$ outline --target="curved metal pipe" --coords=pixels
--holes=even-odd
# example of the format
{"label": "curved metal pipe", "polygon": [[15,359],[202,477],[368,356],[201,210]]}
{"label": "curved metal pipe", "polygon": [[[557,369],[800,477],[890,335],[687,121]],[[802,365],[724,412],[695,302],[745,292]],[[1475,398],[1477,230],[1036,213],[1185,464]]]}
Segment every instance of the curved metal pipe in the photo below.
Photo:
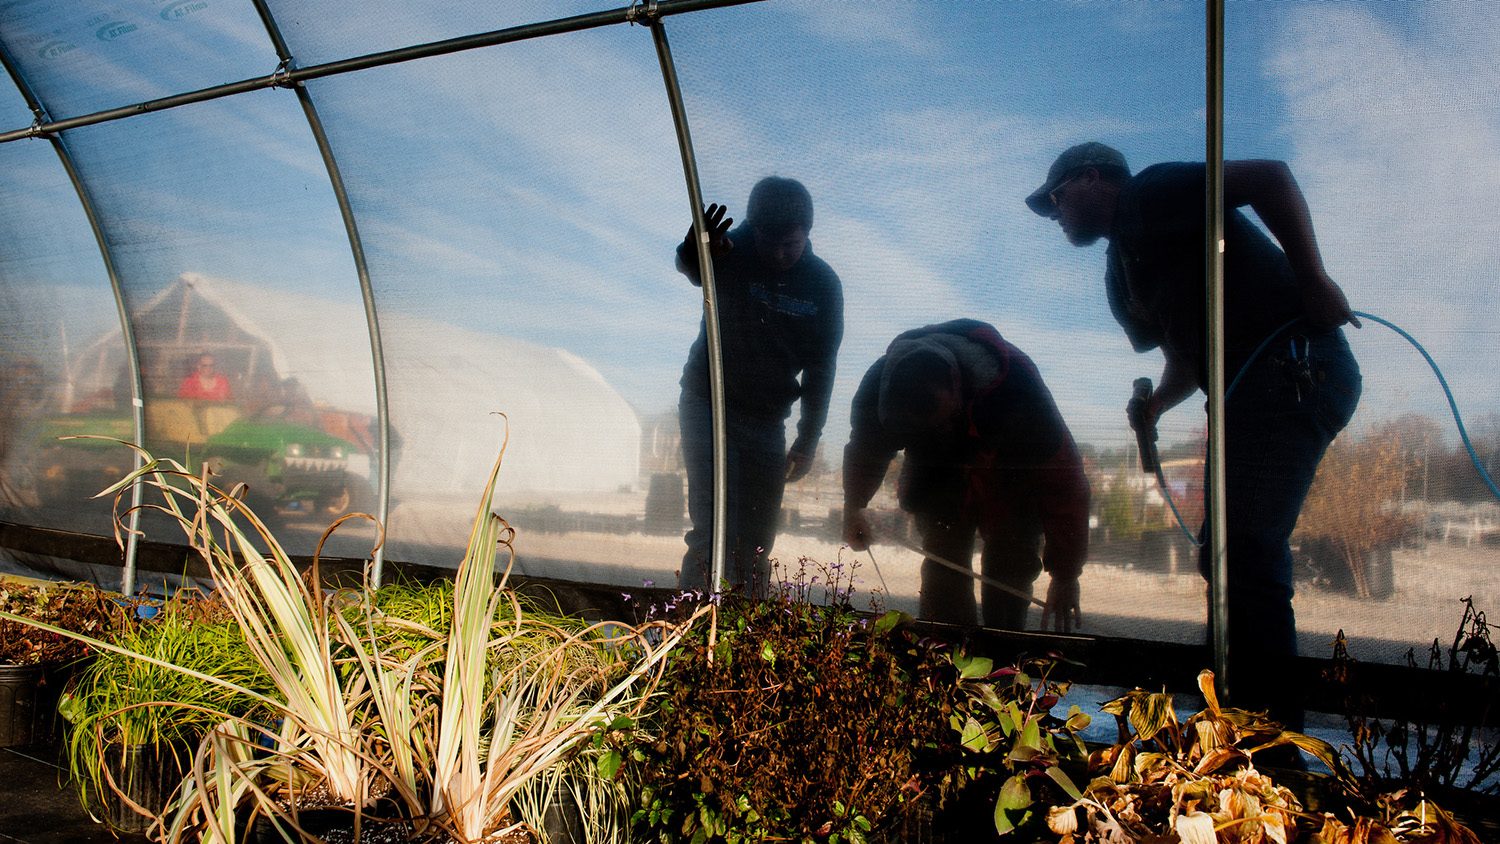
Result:
{"label": "curved metal pipe", "polygon": [[[625,8],[530,24],[375,53],[298,69],[279,70],[275,73],[65,119],[35,124],[31,126],[0,133],[0,143],[41,136],[83,126],[106,122],[271,87],[287,87],[306,80],[513,42],[631,22],[637,17],[636,5]],[[653,16],[657,17],[752,3],[762,0],[662,0],[654,7]]]}
{"label": "curved metal pipe", "polygon": [[[48,134],[48,139],[75,190],[100,252],[114,298],[122,332],[132,393],[131,406],[133,441],[138,448],[144,448],[145,441],[144,394],[138,347],[124,298],[123,287],[94,204],[69,152],[62,138],[55,134]],[[131,505],[126,518],[127,537],[124,552],[120,591],[126,595],[134,593],[140,509],[143,496],[143,481],[137,480],[131,487]],[[46,110],[4,47],[0,44],[0,63],[11,78],[40,125],[48,119]],[[133,467],[137,469],[144,463],[138,450],[133,456]]]}
{"label": "curved metal pipe", "polygon": [[[389,513],[391,432],[385,364],[377,308],[361,238],[348,194],[324,127],[310,95],[303,84],[299,82],[292,85],[313,134],[332,186],[349,242],[361,292],[370,342],[376,397],[378,428],[377,507],[376,516],[382,531],[388,523]],[[290,70],[293,57],[265,0],[253,0],[284,69]],[[373,551],[371,581],[377,588],[382,580],[385,548],[383,540]]]}
{"label": "curved metal pipe", "polygon": [[726,455],[727,440],[720,326],[717,299],[700,183],[682,96],[664,27],[659,18],[651,17],[649,24],[667,92],[688,191],[694,228],[699,233],[697,248],[704,307],[704,316],[708,361],[713,448],[713,486],[712,575],[709,592],[717,593],[723,578],[727,544],[727,478]]}

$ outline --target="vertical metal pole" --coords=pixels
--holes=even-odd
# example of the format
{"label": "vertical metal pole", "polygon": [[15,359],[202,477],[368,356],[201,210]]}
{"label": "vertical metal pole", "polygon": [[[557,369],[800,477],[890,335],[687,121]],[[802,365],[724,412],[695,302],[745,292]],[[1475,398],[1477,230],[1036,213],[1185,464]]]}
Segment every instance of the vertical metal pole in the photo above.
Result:
{"label": "vertical metal pole", "polygon": [[720,325],[709,240],[703,212],[703,202],[695,158],[679,84],[666,35],[661,20],[654,18],[649,22],[667,92],[688,190],[694,228],[699,234],[697,246],[703,302],[708,360],[713,446],[713,488],[712,579],[709,592],[717,593],[723,578],[727,544],[727,513],[726,428]]}
{"label": "vertical metal pole", "polygon": [[1210,555],[1210,623],[1214,667],[1219,693],[1228,699],[1231,677],[1228,662],[1228,581],[1225,452],[1225,408],[1223,282],[1224,223],[1223,186],[1223,120],[1224,0],[1208,0],[1206,26],[1206,227],[1205,252],[1208,421],[1207,444],[1208,476],[1213,480],[1208,491],[1208,539]]}
{"label": "vertical metal pole", "polygon": [[[69,152],[61,137],[55,134],[47,136],[76,193],[99,249],[112,291],[120,321],[131,387],[132,442],[139,448],[144,448],[145,428],[143,390],[138,347],[127,310],[121,281],[93,202]],[[131,505],[126,518],[127,535],[123,558],[120,590],[123,595],[134,593],[140,509],[143,496],[143,481],[137,480],[131,487]],[[46,110],[5,50],[0,45],[0,63],[9,74],[38,122],[45,123],[49,120]],[[139,469],[143,462],[140,452],[133,454],[133,468]]]}
{"label": "vertical metal pole", "polygon": [[[291,85],[297,96],[313,134],[332,186],[349,242],[361,292],[370,342],[376,396],[378,433],[377,478],[377,518],[383,530],[389,516],[390,445],[390,421],[382,339],[373,289],[358,227],[341,174],[316,108],[303,84],[299,82]],[[265,0],[253,0],[284,69],[290,69],[293,57]],[[383,575],[384,541],[373,552],[371,576],[372,585],[379,587]]]}

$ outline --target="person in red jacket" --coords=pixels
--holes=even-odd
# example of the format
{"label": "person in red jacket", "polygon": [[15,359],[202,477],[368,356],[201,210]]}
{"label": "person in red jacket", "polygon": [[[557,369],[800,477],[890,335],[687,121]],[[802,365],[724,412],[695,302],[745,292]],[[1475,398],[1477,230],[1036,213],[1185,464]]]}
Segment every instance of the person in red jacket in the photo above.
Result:
{"label": "person in red jacket", "polygon": [[216,370],[216,361],[211,354],[203,354],[198,357],[195,368],[180,382],[177,394],[177,398],[213,401],[227,401],[230,397],[230,386],[227,377]]}
{"label": "person in red jacket", "polygon": [[[926,552],[964,565],[972,559],[976,534],[984,540],[981,563],[983,575],[1012,587],[1019,595],[986,585],[982,591],[985,626],[1023,629],[1033,581],[1044,568],[1051,576],[1041,626],[1070,632],[1080,619],[1078,579],[1087,553],[1089,490],[1078,449],[1034,363],[987,323],[961,319],[912,330],[899,335],[866,373],[853,399],[851,437],[844,454],[844,540],[856,551],[865,550],[873,539],[867,507],[897,452],[906,453],[897,489],[900,507],[913,515]],[[972,579],[929,558],[923,561],[919,614],[924,618],[973,625],[977,619]]]}

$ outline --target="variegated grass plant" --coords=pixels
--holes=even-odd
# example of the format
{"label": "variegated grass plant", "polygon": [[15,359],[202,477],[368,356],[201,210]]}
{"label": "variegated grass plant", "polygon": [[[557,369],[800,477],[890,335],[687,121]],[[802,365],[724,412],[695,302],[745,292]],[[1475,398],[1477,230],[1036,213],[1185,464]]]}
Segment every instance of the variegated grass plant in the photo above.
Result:
{"label": "variegated grass plant", "polygon": [[[138,481],[156,491],[163,503],[144,505],[174,518],[210,569],[217,588],[274,692],[267,694],[163,659],[92,641],[103,650],[132,657],[248,697],[277,715],[272,727],[226,711],[197,750],[189,773],[153,836],[163,841],[232,842],[246,815],[265,815],[284,836],[306,835],[297,825],[296,808],[310,804],[349,807],[358,831],[363,814],[380,798],[389,796],[420,833],[443,835],[460,844],[475,844],[519,825],[513,803],[528,782],[565,763],[585,740],[608,725],[638,714],[660,677],[666,656],[702,611],[677,624],[658,622],[635,629],[607,622],[588,626],[531,612],[506,585],[514,558],[511,527],[492,511],[495,483],[505,454],[503,445],[485,487],[453,589],[446,629],[386,611],[371,588],[322,591],[314,571],[305,579],[264,523],[243,502],[238,488],[226,492],[178,463],[141,452],[143,465],[100,495],[120,495]],[[508,558],[497,582],[494,564],[502,546]]]}
{"label": "variegated grass plant", "polygon": [[[560,839],[580,844],[629,844],[636,839],[631,834],[631,817],[640,783],[627,775],[628,768],[622,768],[620,752],[606,748],[600,740],[602,733],[595,741],[561,765],[553,767],[531,780],[518,792],[514,802],[519,819],[534,831],[541,844],[556,844],[552,829],[560,824],[564,829]],[[620,723],[624,730],[634,725]]]}
{"label": "variegated grass plant", "polygon": [[[495,588],[491,575],[497,548],[504,547],[508,559],[499,584],[504,587],[514,562],[513,529],[490,509],[503,451],[503,445],[474,520],[466,553],[455,580],[453,620],[446,646],[435,733],[428,746],[433,760],[430,815],[460,843],[472,844],[515,824],[511,803],[527,782],[563,762],[582,741],[623,716],[638,715],[658,680],[666,659],[688,627],[707,611],[704,607],[680,624],[657,623],[633,630],[607,621],[576,631],[527,615],[514,591]],[[497,619],[508,604],[508,616]]]}

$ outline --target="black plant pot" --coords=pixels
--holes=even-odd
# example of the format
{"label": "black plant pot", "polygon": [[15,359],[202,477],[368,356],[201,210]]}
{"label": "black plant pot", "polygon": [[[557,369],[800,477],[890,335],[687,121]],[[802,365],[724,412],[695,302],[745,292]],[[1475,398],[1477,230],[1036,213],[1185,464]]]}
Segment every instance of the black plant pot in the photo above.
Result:
{"label": "black plant pot", "polygon": [[12,747],[25,746],[42,739],[46,732],[44,719],[47,714],[46,698],[41,689],[43,670],[41,665],[22,665],[0,664],[0,747]]}
{"label": "black plant pot", "polygon": [[[105,785],[103,813],[106,823],[115,830],[133,833],[145,832],[165,808],[167,801],[183,780],[186,748],[172,745],[145,744],[117,745],[105,747],[104,764],[119,794]],[[149,818],[132,808],[125,798],[153,814]]]}
{"label": "black plant pot", "polygon": [[585,821],[582,809],[571,793],[564,789],[560,790],[547,805],[543,815],[543,833],[550,844],[582,844],[586,840]]}

